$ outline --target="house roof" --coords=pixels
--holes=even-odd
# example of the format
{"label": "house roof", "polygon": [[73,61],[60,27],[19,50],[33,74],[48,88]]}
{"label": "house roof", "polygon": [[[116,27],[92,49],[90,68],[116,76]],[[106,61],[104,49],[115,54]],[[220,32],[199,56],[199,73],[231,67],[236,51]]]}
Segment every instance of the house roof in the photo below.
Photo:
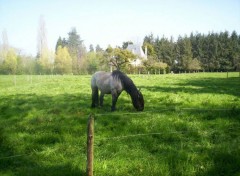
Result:
{"label": "house roof", "polygon": [[142,58],[147,59],[147,57],[143,51],[141,45],[133,44],[129,44],[127,48],[127,50],[131,51],[132,53]]}

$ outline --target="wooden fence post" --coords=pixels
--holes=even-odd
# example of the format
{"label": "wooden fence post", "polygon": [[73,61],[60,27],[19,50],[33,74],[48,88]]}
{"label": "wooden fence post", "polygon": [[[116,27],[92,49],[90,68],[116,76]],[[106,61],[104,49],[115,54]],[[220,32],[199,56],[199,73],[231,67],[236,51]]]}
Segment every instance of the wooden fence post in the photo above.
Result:
{"label": "wooden fence post", "polygon": [[94,152],[94,148],[93,150],[94,142],[94,118],[92,114],[91,114],[88,119],[87,134],[87,176],[93,176],[93,168]]}

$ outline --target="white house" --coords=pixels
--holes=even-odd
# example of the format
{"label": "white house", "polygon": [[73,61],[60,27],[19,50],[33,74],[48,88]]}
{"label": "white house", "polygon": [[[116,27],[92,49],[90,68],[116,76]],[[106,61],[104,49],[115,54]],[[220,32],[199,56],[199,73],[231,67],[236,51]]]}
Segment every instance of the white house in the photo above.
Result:
{"label": "white house", "polygon": [[142,47],[140,44],[129,44],[127,48],[127,50],[131,51],[131,52],[137,56],[137,58],[131,61],[130,64],[136,66],[138,66],[142,64],[142,60],[147,60],[147,47],[145,47],[145,53],[143,52]]}

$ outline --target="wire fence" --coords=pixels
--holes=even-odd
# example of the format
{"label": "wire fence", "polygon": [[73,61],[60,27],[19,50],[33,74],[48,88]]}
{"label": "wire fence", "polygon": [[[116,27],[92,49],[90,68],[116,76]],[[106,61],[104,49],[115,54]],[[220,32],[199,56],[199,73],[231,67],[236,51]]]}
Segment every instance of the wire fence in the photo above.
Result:
{"label": "wire fence", "polygon": [[[141,136],[145,136],[158,135],[162,135],[167,133],[162,133],[158,132],[160,133],[145,133],[135,134],[129,135],[117,136],[102,138],[96,138],[95,136],[96,141],[109,140],[119,140],[127,138],[132,138],[133,136],[133,138]],[[168,134],[175,134],[173,133],[177,134],[182,132],[179,131],[175,131],[177,132],[168,132]]]}
{"label": "wire fence", "polygon": [[0,160],[7,159],[15,158],[25,156],[32,155],[30,154],[20,154],[18,155],[8,156],[0,158]]}
{"label": "wire fence", "polygon": [[[165,111],[205,111],[240,111],[240,109],[232,108],[198,108],[186,107],[184,108],[167,108],[159,110],[152,110],[140,112],[136,112],[118,113],[112,113],[111,116],[121,116],[121,118],[129,118],[128,114],[129,115],[134,115],[134,117],[140,116],[149,113],[157,113]],[[128,138],[132,138],[146,136],[158,135],[169,134],[184,134],[194,132],[196,132],[196,130],[185,130],[183,131],[176,131],[162,132],[158,132],[142,133],[125,135],[117,136],[103,137],[103,138],[96,136],[95,139],[97,141],[119,140],[120,140]],[[109,113],[99,113],[101,114],[96,114],[95,117],[101,117],[107,115],[109,115]],[[229,130],[233,130],[240,129],[240,127],[236,127],[238,128],[229,128]]]}
{"label": "wire fence", "polygon": [[[95,115],[96,117],[101,116],[109,115],[113,116],[117,116],[121,115],[122,117],[126,117],[126,115],[138,115],[138,116],[143,114],[152,113],[158,113],[166,111],[186,111],[184,110],[189,111],[240,111],[240,109],[234,107],[232,108],[202,108],[186,107],[181,108],[175,107],[171,108],[165,108],[157,110],[148,110],[140,112],[132,112],[120,113],[116,112],[115,114],[115,112],[110,114],[108,113],[96,113]],[[129,118],[128,116],[127,118]]]}
{"label": "wire fence", "polygon": [[[147,113],[157,113],[165,111],[182,111],[184,110],[189,111],[193,110],[194,111],[231,111],[235,110],[236,111],[240,111],[240,109],[226,108],[211,108],[213,109],[207,108],[196,108],[187,107],[183,108],[167,108],[159,110],[151,110],[140,112],[135,112],[117,113],[119,112],[113,113],[97,113],[93,116],[95,117],[99,117],[108,115],[115,116],[121,116],[121,118],[125,118],[124,117],[128,118],[130,117],[126,115],[135,115],[134,117],[143,115]],[[140,137],[147,136],[157,135],[170,134],[184,134],[193,132],[197,132],[192,130],[185,131],[177,131],[161,132],[141,133],[125,135],[118,136],[100,137],[95,137],[96,142],[102,141],[119,140],[130,138]],[[0,160],[9,159],[32,155],[32,153],[28,154],[19,154],[10,156],[0,157]],[[228,130],[235,129],[233,130],[240,129],[240,127],[235,127]]]}
{"label": "wire fence", "polygon": [[[129,118],[128,114],[129,115],[134,115],[134,117],[140,116],[149,113],[158,113],[166,111],[205,111],[203,112],[210,111],[221,111],[219,112],[226,111],[240,111],[240,109],[232,108],[200,108],[187,107],[183,108],[167,108],[159,110],[152,110],[140,112],[136,112],[118,113],[112,113],[111,116],[121,116],[121,118]],[[95,140],[99,142],[100,141],[119,140],[125,139],[128,138],[132,138],[146,136],[158,135],[169,134],[184,134],[194,132],[196,132],[196,130],[185,130],[183,131],[176,131],[162,132],[158,132],[142,133],[125,135],[117,136],[104,137],[102,138],[97,136],[96,135]],[[95,117],[109,116],[109,113],[98,113],[100,114],[96,114]],[[236,128],[231,128],[235,130],[237,129],[240,129],[240,127]],[[98,120],[98,119],[99,118],[95,119]],[[230,127],[229,130],[231,130]]]}

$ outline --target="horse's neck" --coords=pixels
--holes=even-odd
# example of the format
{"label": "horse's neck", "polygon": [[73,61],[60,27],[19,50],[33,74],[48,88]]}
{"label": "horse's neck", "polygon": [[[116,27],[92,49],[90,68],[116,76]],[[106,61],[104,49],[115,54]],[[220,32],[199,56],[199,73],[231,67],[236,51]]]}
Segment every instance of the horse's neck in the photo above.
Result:
{"label": "horse's neck", "polygon": [[127,85],[125,83],[124,85],[124,89],[132,98],[134,96],[137,91],[137,89],[133,82],[131,82],[131,83]]}
{"label": "horse's neck", "polygon": [[122,86],[125,91],[133,98],[135,95],[136,97],[137,89],[132,80],[124,74],[120,72],[116,71],[114,74],[114,76],[117,80],[121,81]]}

